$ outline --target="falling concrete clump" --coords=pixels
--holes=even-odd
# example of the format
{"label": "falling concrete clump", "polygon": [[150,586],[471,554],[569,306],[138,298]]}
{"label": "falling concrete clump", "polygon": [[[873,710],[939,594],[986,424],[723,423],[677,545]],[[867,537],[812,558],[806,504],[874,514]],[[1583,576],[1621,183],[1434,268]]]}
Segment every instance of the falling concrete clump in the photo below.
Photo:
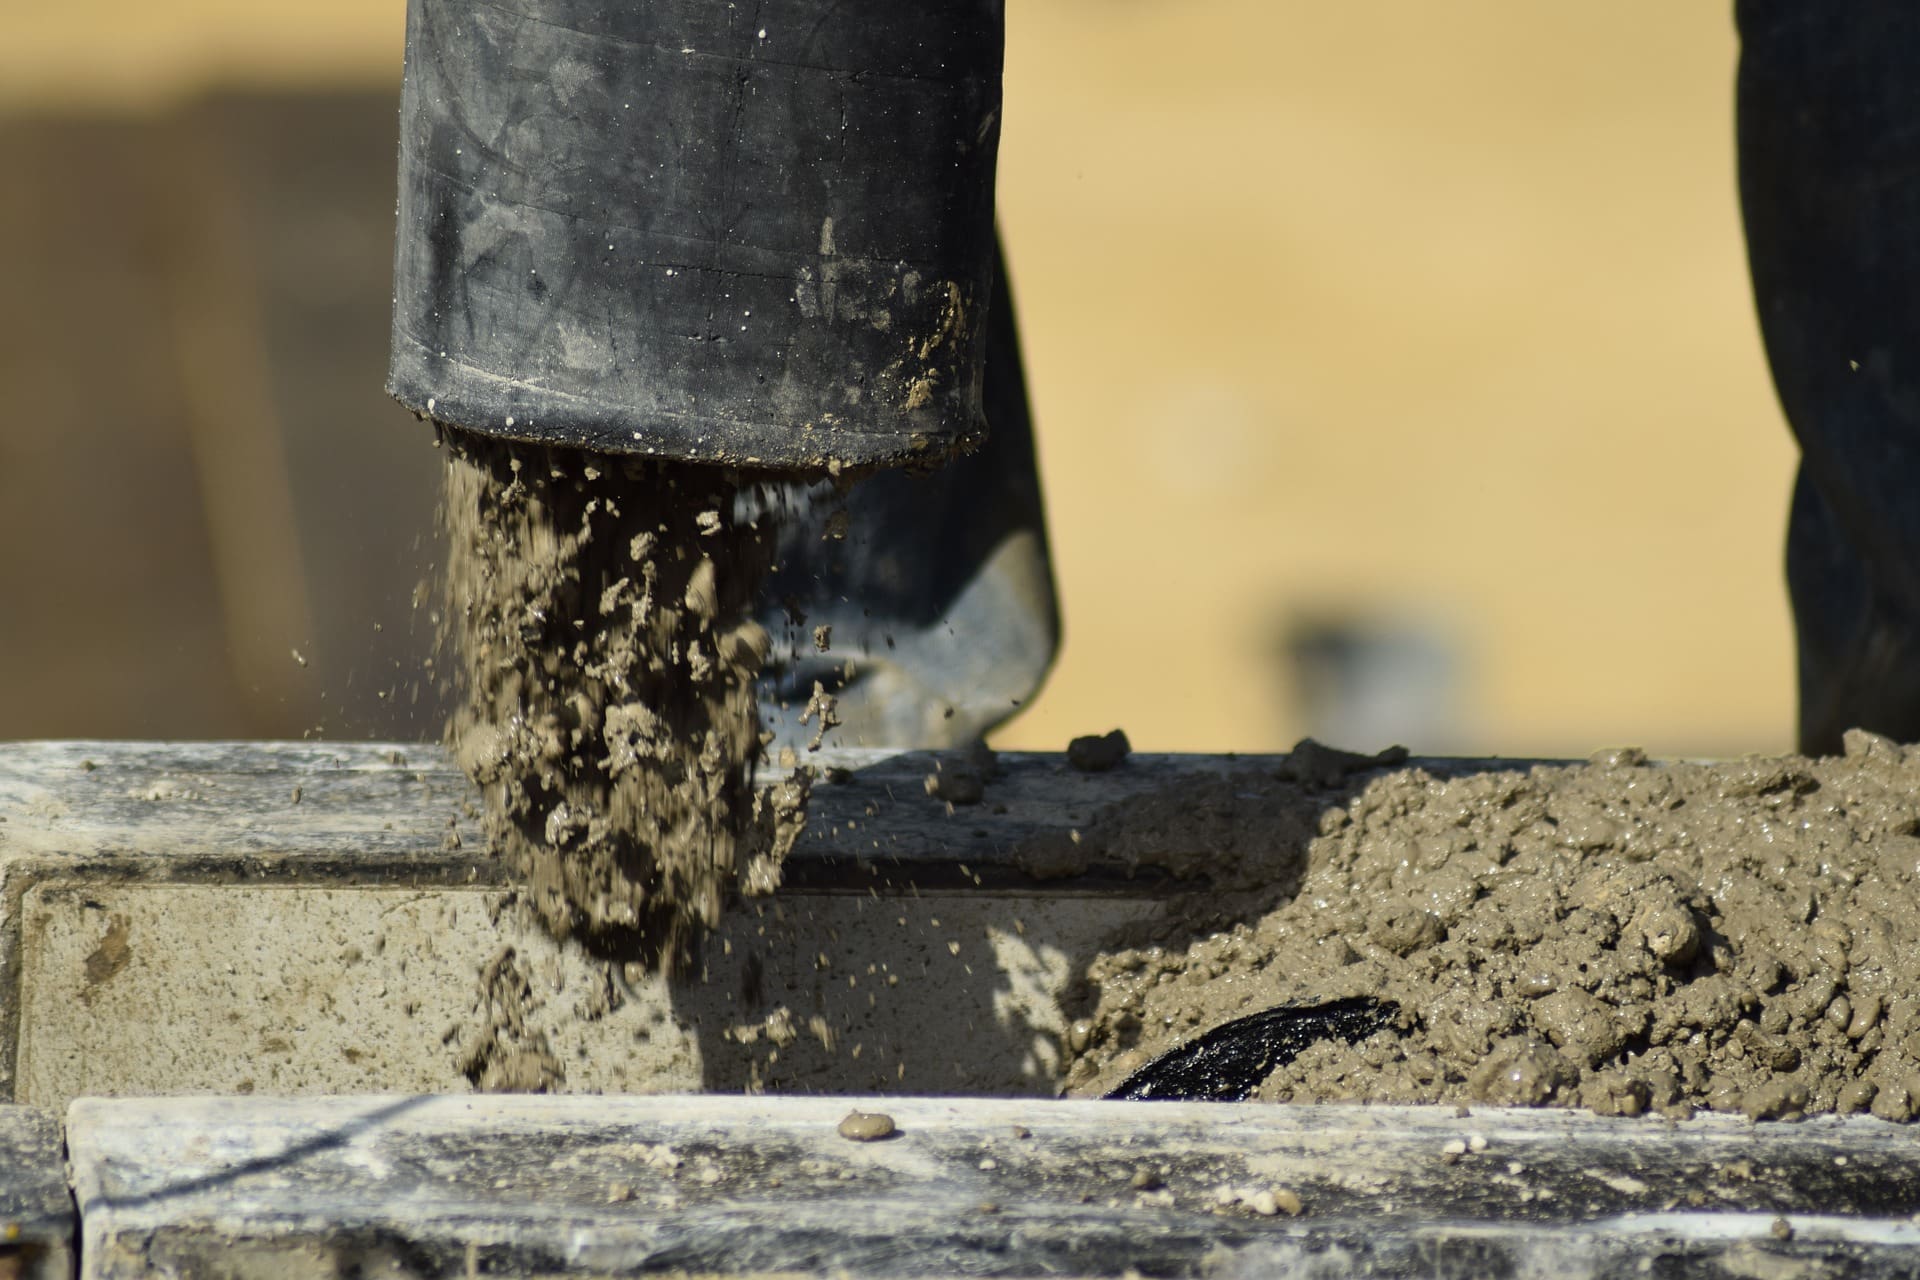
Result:
{"label": "falling concrete clump", "polygon": [[[769,791],[755,791],[754,772],[763,744],[753,689],[770,641],[750,614],[754,594],[769,566],[775,534],[768,521],[735,518],[744,478],[723,468],[666,464],[472,436],[442,428],[447,463],[444,520],[449,540],[443,638],[455,652],[464,687],[447,735],[456,759],[483,791],[493,846],[515,861],[535,915],[555,937],[576,940],[615,966],[684,967],[699,936],[717,922],[728,894],[770,894],[804,820],[808,776],[797,770]],[[500,1087],[536,1087],[514,1070]],[[506,991],[501,970],[484,985]]]}
{"label": "falling concrete clump", "polygon": [[529,1015],[538,1003],[530,976],[520,964],[514,947],[502,946],[481,972],[480,1022],[461,1049],[459,1068],[479,1092],[527,1092],[552,1087],[564,1080],[564,1069],[552,1052],[545,1034],[527,1025]]}
{"label": "falling concrete clump", "polygon": [[1449,1103],[1576,1106],[1615,1116],[1711,1109],[1773,1120],[1817,1112],[1865,1112],[1897,1122],[1920,1117],[1920,750],[1856,731],[1844,757],[1654,764],[1635,751],[1605,753],[1587,764],[1433,772],[1414,765],[1336,781],[1250,773],[1119,806],[1088,829],[1087,841],[1112,849],[1194,846],[1195,823],[1215,846],[1244,836],[1243,809],[1259,810],[1268,837],[1253,858],[1260,873],[1190,897],[1159,941],[1110,948],[1085,973],[1086,1017],[1075,1023],[1068,1091],[1101,1094],[1149,1059],[1228,1019],[1278,1004],[1370,995],[1399,1004],[1399,1024],[1351,1044],[1322,1040],[1268,1075],[1255,1097],[1269,1101]]}

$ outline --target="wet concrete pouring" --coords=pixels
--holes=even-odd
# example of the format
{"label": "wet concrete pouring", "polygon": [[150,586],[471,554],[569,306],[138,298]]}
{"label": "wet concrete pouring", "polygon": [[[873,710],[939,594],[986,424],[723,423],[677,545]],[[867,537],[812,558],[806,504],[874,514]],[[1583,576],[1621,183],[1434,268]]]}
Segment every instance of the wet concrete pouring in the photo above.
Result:
{"label": "wet concrete pouring", "polygon": [[[1322,1038],[1264,1075],[1255,1100],[1561,1105],[1626,1116],[1710,1109],[1769,1119],[1836,1110],[1907,1121],[1920,1106],[1920,914],[1913,910],[1920,866],[1920,755],[1861,733],[1841,758],[1655,764],[1626,749],[1574,765],[1429,769],[1308,746],[1278,770],[1249,770],[1125,802],[1065,840],[1025,850],[1022,864],[1037,880],[1073,874],[1095,859],[1168,876],[1163,915],[1086,963],[1063,1053],[1065,1093],[1099,1096],[1158,1055],[1228,1020],[1279,1005],[1375,998],[1397,1015],[1372,1035]],[[748,615],[773,531],[734,518],[741,478],[718,469],[614,461],[448,434],[449,623],[467,675],[467,699],[448,736],[487,799],[491,836],[525,876],[525,909],[606,959],[611,975],[684,963],[729,896],[770,894],[800,826],[811,771],[792,767],[766,792],[750,786],[764,737],[752,687],[770,642]],[[557,1066],[518,1016],[528,984],[504,951],[482,976],[467,1073],[480,1089],[535,1090],[555,1083]],[[991,755],[978,753],[929,778],[928,792],[953,804],[992,803]],[[1067,757],[1077,768],[1126,768],[1123,735],[1076,742]]]}
{"label": "wet concrete pouring", "polygon": [[[808,777],[795,769],[784,785],[756,793],[752,781],[763,743],[753,688],[771,641],[749,610],[769,561],[773,528],[737,518],[743,478],[723,468],[678,466],[484,438],[446,428],[440,435],[447,462],[443,520],[448,533],[445,634],[459,660],[464,697],[448,729],[449,745],[485,796],[490,837],[526,880],[526,904],[556,938],[576,938],[621,978],[627,965],[674,970],[684,964],[694,937],[715,924],[727,895],[765,896],[779,884],[781,862],[798,835]],[[482,972],[477,1029],[466,1049],[465,1073],[481,1089],[537,1090],[557,1081],[561,1067],[525,1017],[531,982],[509,947]]]}

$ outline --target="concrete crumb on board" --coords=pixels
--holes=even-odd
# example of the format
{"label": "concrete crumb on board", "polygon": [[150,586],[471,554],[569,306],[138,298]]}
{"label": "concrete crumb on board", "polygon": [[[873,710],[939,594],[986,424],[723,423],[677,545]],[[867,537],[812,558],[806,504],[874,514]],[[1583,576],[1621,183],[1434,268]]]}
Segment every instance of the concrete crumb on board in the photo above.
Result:
{"label": "concrete crumb on board", "polygon": [[[456,759],[483,790],[491,838],[517,865],[534,911],[554,937],[578,939],[613,965],[679,966],[698,935],[715,924],[728,893],[770,894],[803,823],[807,777],[798,771],[767,792],[752,787],[762,735],[753,685],[769,650],[769,636],[752,618],[753,595],[769,566],[775,530],[734,516],[744,479],[726,469],[682,466],[481,438],[442,428],[447,464],[443,517],[449,537],[444,640],[460,657],[464,694],[447,731]],[[526,1089],[556,1084],[559,1071],[543,1044],[519,1042],[515,971],[509,955],[481,975],[482,1024],[462,1066],[480,1088]]]}
{"label": "concrete crumb on board", "polygon": [[957,757],[937,761],[935,770],[924,777],[924,788],[928,794],[953,806],[977,805],[984,799],[989,785],[999,774],[997,755],[983,743],[977,742]]}
{"label": "concrete crumb on board", "polygon": [[943,767],[925,776],[924,787],[929,795],[953,805],[970,805],[979,803],[985,796],[985,782],[978,774],[962,769]]}
{"label": "concrete crumb on board", "polygon": [[1224,1020],[1276,1004],[1370,995],[1399,1003],[1401,1025],[1350,1045],[1323,1041],[1271,1073],[1256,1096],[1267,1101],[1546,1104],[1620,1115],[1714,1109],[1767,1120],[1817,1112],[1864,1112],[1903,1122],[1920,1112],[1920,751],[1856,731],[1841,758],[1652,764],[1636,751],[1607,752],[1583,764],[1433,775],[1419,766],[1309,779],[1251,771],[1124,806],[1088,833],[1111,848],[1214,848],[1254,860],[1241,877],[1179,905],[1183,927],[1160,943],[1119,948],[1095,958],[1086,972],[1087,1016],[1073,1026],[1069,1092],[1099,1095],[1153,1056]]}
{"label": "concrete crumb on board", "polygon": [[891,1114],[853,1110],[838,1123],[837,1130],[840,1136],[849,1140],[863,1142],[880,1141],[894,1136],[897,1131],[896,1123]]}
{"label": "concrete crumb on board", "polygon": [[1103,772],[1113,769],[1123,762],[1131,752],[1131,745],[1123,730],[1115,729],[1103,735],[1087,735],[1071,739],[1067,749],[1067,761],[1072,768],[1084,772]]}

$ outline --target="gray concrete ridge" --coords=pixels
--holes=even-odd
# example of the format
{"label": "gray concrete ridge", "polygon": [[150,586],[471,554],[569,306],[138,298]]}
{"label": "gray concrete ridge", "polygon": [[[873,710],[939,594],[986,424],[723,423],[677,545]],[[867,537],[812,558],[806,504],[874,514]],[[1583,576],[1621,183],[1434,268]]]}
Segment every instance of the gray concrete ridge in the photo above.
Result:
{"label": "gray concrete ridge", "polygon": [[[1265,1107],[1004,1100],[501,1096],[418,1098],[80,1100],[69,1113],[69,1144],[83,1228],[83,1275],[386,1276],[842,1273],[856,1276],[1198,1274],[1616,1276],[1697,1274],[1876,1277],[1909,1274],[1920,1259],[1920,1190],[1909,1132],[1869,1118],[1762,1126],[1715,1116],[1684,1122],[1602,1120],[1581,1113],[1489,1111],[1461,1118],[1452,1108]],[[886,1141],[850,1141],[838,1127],[852,1105],[886,1111],[897,1131]]]}

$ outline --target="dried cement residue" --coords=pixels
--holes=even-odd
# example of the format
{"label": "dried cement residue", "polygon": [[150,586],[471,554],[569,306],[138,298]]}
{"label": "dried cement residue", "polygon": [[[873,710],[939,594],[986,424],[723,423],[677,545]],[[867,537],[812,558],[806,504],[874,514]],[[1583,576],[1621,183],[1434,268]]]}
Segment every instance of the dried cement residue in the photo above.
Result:
{"label": "dried cement residue", "polygon": [[[715,923],[729,891],[765,894],[777,886],[781,860],[798,834],[805,797],[801,779],[756,798],[751,775],[762,746],[753,685],[770,643],[749,609],[771,553],[774,530],[735,519],[740,477],[723,469],[615,458],[443,432],[448,461],[445,516],[450,538],[446,621],[468,687],[448,732],[457,759],[485,792],[493,841],[520,864],[537,915],[556,936],[575,938],[616,961],[677,964],[693,938]],[[489,977],[490,989],[512,985],[504,968]]]}
{"label": "dried cement residue", "polygon": [[1616,1114],[1708,1108],[1771,1118],[1813,1111],[1864,1111],[1898,1121],[1920,1115],[1920,751],[1854,733],[1845,758],[1652,765],[1626,751],[1583,765],[1434,777],[1415,767],[1340,786],[1251,774],[1122,807],[1088,836],[1119,852],[1194,844],[1179,833],[1197,820],[1217,847],[1249,843],[1250,817],[1265,823],[1259,848],[1243,848],[1261,888],[1227,885],[1183,905],[1181,939],[1104,954],[1089,966],[1088,1017],[1074,1027],[1070,1090],[1098,1094],[1151,1056],[1231,1017],[1283,1002],[1374,994],[1400,1003],[1406,1024],[1353,1045],[1321,1043],[1269,1076],[1258,1096],[1271,1101],[1464,1101],[1581,1106]]}

